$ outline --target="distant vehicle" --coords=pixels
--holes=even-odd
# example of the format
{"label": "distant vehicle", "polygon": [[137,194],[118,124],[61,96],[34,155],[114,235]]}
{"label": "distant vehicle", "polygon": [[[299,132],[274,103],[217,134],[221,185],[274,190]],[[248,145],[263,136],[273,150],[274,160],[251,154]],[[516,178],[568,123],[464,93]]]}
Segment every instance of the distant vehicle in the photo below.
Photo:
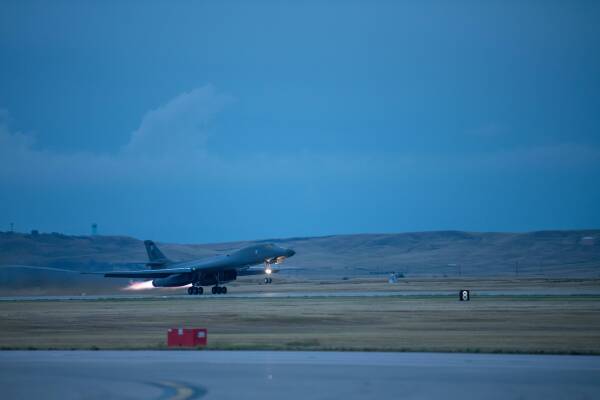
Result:
{"label": "distant vehicle", "polygon": [[[238,276],[255,275],[265,274],[264,283],[272,283],[271,273],[278,271],[271,268],[272,264],[281,264],[286,258],[294,256],[296,251],[271,244],[262,244],[249,246],[225,255],[218,256],[210,259],[175,262],[167,258],[151,240],[145,240],[145,245],[149,260],[146,264],[151,269],[139,271],[125,271],[103,272],[104,277],[117,278],[135,278],[139,279],[152,278],[152,286],[157,287],[177,287],[191,284],[187,291],[191,295],[203,294],[203,286],[212,286],[212,294],[227,294],[227,287],[220,284],[236,280]],[[257,269],[252,267],[264,263],[264,268]]]}

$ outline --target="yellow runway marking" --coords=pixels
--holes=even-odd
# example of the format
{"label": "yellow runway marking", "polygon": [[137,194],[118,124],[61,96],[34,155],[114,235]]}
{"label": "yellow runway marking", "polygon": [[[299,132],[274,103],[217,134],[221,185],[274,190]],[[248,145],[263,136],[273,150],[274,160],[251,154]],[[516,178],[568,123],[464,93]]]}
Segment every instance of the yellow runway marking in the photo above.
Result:
{"label": "yellow runway marking", "polygon": [[177,383],[173,382],[163,381],[159,384],[176,390],[175,396],[169,398],[169,400],[186,400],[191,399],[194,394],[194,390],[182,384]]}

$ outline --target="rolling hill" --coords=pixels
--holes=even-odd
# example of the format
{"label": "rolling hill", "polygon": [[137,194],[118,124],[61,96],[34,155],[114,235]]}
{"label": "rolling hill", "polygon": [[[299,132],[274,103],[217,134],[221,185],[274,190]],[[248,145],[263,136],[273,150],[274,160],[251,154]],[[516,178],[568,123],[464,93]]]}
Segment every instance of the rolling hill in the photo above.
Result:
{"label": "rolling hill", "polygon": [[[541,231],[520,233],[441,231],[388,234],[362,234],[264,240],[252,242],[239,242],[208,244],[186,244],[158,243],[165,254],[174,260],[202,258],[224,253],[254,242],[273,242],[294,248],[298,254],[286,262],[286,266],[297,267],[289,273],[310,277],[349,277],[388,273],[393,271],[408,275],[487,276],[532,275],[596,277],[600,275],[600,230],[567,230],[563,231]],[[142,240],[121,236],[71,236],[54,233],[34,235],[0,232],[0,265],[23,265],[48,267],[79,271],[132,268],[143,268],[133,264],[147,261]]]}

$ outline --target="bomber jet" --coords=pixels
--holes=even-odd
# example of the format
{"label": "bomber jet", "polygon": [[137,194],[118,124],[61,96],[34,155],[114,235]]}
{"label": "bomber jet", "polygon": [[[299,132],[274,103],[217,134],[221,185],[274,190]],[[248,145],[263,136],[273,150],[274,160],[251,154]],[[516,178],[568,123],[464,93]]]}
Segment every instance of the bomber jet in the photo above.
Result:
{"label": "bomber jet", "polygon": [[[189,295],[203,294],[203,286],[212,286],[212,294],[227,294],[227,287],[220,284],[236,280],[238,276],[266,274],[265,283],[272,283],[271,273],[278,271],[272,268],[272,264],[281,264],[286,258],[294,256],[295,251],[272,244],[262,244],[252,245],[235,251],[229,254],[222,255],[209,259],[174,262],[167,258],[151,240],[145,240],[145,245],[149,260],[146,264],[151,269],[138,271],[124,271],[104,272],[104,277],[117,278],[135,278],[140,279],[151,278],[153,287],[177,287],[191,284],[187,291]],[[264,263],[264,268],[257,269],[252,267]]]}

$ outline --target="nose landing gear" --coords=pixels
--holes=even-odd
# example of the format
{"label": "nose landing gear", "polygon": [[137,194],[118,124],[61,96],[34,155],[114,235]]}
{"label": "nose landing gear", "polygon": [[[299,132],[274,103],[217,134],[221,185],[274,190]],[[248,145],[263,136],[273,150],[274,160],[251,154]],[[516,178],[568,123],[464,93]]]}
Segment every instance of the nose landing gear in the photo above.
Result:
{"label": "nose landing gear", "polygon": [[271,260],[265,260],[264,265],[265,263],[265,274],[267,274],[267,277],[264,278],[264,283],[267,284],[271,284],[272,282],[272,278],[269,276],[272,272],[271,264]]}

